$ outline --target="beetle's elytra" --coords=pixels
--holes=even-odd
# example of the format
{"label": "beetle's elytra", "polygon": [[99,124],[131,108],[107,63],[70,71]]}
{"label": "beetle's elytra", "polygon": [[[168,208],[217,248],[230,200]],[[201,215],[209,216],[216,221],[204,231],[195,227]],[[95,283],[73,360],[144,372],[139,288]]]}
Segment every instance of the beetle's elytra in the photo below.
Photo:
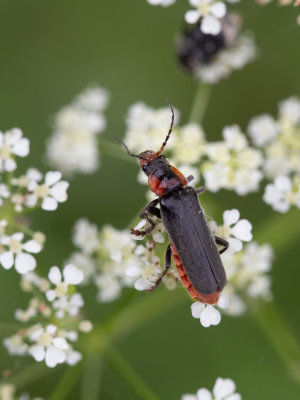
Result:
{"label": "beetle's elytra", "polygon": [[[123,144],[130,156],[137,157],[144,172],[148,177],[148,183],[150,188],[158,197],[147,205],[140,214],[140,218],[145,218],[150,224],[146,230],[136,230],[132,228],[132,233],[136,235],[144,235],[152,232],[156,224],[152,216],[161,218],[169,237],[170,243],[166,249],[165,264],[165,269],[157,281],[149,291],[154,290],[160,283],[171,265],[171,254],[173,254],[174,262],[177,268],[180,279],[192,298],[207,304],[216,304],[226,283],[226,274],[220,256],[228,247],[228,242],[221,238],[214,236],[209,227],[197,195],[203,192],[204,188],[195,189],[188,184],[192,177],[185,178],[183,174],[170,164],[165,156],[161,154],[171,134],[174,122],[174,111],[172,105],[168,100],[172,113],[172,117],[170,129],[159,151],[147,150],[137,155],[131,154],[125,144]],[[216,244],[222,245],[223,249],[219,252]]]}

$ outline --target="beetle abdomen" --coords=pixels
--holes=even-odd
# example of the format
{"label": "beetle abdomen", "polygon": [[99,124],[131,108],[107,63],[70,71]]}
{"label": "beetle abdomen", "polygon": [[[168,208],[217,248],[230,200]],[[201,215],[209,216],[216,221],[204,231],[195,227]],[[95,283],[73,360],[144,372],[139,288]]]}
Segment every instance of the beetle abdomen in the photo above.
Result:
{"label": "beetle abdomen", "polygon": [[215,304],[218,302],[221,292],[219,289],[214,292],[210,294],[203,294],[196,290],[189,279],[179,256],[172,242],[171,244],[171,248],[173,256],[174,262],[176,266],[178,273],[183,285],[186,289],[192,298],[193,298],[203,303],[210,304]]}

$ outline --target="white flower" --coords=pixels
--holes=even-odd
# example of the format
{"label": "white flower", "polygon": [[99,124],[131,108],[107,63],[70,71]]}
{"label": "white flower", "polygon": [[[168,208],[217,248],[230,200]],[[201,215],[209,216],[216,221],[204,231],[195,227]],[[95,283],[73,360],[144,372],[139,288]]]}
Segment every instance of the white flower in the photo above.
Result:
{"label": "white flower", "polygon": [[279,126],[278,122],[274,120],[272,116],[268,114],[263,114],[252,119],[248,126],[248,132],[254,144],[260,147],[264,146],[274,140],[274,138],[278,135],[279,131]]}
{"label": "white flower", "polygon": [[0,172],[4,170],[10,172],[16,169],[17,165],[14,159],[14,156],[24,157],[29,154],[29,140],[22,137],[23,133],[19,128],[15,128],[11,130],[4,133],[0,132]]}
{"label": "white flower", "polygon": [[75,223],[73,235],[72,239],[74,244],[81,249],[84,253],[88,254],[92,254],[99,246],[99,234],[98,229],[96,225],[91,223],[85,218],[81,218]]}
{"label": "white flower", "polygon": [[191,305],[192,316],[197,319],[199,319],[202,326],[204,327],[208,327],[212,325],[217,325],[220,323],[221,319],[221,315],[219,311],[215,309],[215,307],[211,305],[204,304],[197,301]]}
{"label": "white flower", "polygon": [[41,328],[31,333],[30,338],[32,342],[36,342],[36,344],[29,346],[28,353],[38,362],[45,360],[46,365],[51,368],[66,361],[66,350],[70,347],[65,338],[56,336],[57,331],[57,327],[52,324],[46,327],[46,329]]}
{"label": "white flower", "polygon": [[82,297],[80,293],[75,293],[70,296],[64,296],[60,298],[53,301],[53,309],[56,310],[56,311],[55,315],[60,319],[64,318],[66,313],[70,315],[70,316],[74,316],[78,315],[80,308],[84,307],[84,302]]}
{"label": "white flower", "polygon": [[148,3],[152,5],[160,5],[164,7],[167,7],[175,3],[176,0],[147,0]]}
{"label": "white flower", "polygon": [[17,272],[21,274],[25,274],[30,271],[34,270],[36,266],[36,261],[34,257],[29,253],[36,253],[40,252],[42,248],[41,245],[34,240],[30,240],[24,243],[21,243],[24,237],[24,233],[18,232],[10,236],[5,236],[0,239],[1,244],[7,247],[5,251],[1,253],[0,257],[0,261],[4,269],[10,269],[15,263],[15,268]]}
{"label": "white flower", "polygon": [[225,3],[221,1],[207,0],[189,0],[190,4],[194,7],[196,7],[196,10],[190,10],[186,12],[185,17],[186,22],[192,24],[196,23],[202,16],[200,28],[203,33],[207,34],[218,35],[221,31],[221,23],[219,19],[224,17],[226,13],[226,7]]}
{"label": "white flower", "polygon": [[[131,152],[139,153],[147,149],[150,150],[159,150],[166,135],[169,129],[171,120],[171,115],[170,108],[168,107],[161,108],[156,110],[147,106],[144,102],[139,102],[134,104],[129,108],[126,122],[127,124],[127,131],[124,140]],[[175,122],[175,127],[179,120],[179,111],[175,108]],[[171,150],[173,141],[172,134],[168,143],[168,150]]]}
{"label": "white flower", "polygon": [[207,388],[201,388],[198,390],[196,395],[188,394],[182,396],[180,400],[241,400],[241,396],[239,393],[235,393],[236,387],[235,383],[230,379],[218,378],[216,381],[212,391],[212,394]]}
{"label": "white flower", "polygon": [[49,281],[55,285],[55,289],[51,289],[46,292],[46,296],[49,302],[53,301],[56,298],[62,298],[67,294],[69,285],[77,285],[82,282],[83,278],[83,272],[72,264],[69,264],[64,267],[62,274],[60,270],[57,266],[51,267],[48,275]]}
{"label": "white flower", "polygon": [[204,133],[202,129],[198,124],[194,123],[190,123],[174,131],[172,138],[173,138],[172,149],[172,159],[178,164],[189,162],[189,164],[193,164],[200,161],[205,153],[205,140]]}
{"label": "white flower", "polygon": [[[238,303],[238,299],[231,300],[231,296],[236,295],[232,289],[236,289],[240,292],[248,293],[249,297],[261,297],[265,300],[268,301],[272,299],[271,285],[271,279],[268,274],[272,267],[273,250],[268,244],[259,245],[255,242],[250,242],[240,252],[232,254],[227,252],[222,255],[222,259],[230,285],[230,289],[228,291],[224,288],[224,293],[229,296],[229,308],[232,301]],[[235,309],[242,309],[243,307],[242,302],[239,306],[237,303]],[[233,314],[230,310],[229,310],[229,314]],[[225,313],[227,310],[225,307]]]}
{"label": "white flower", "polygon": [[85,90],[75,98],[71,104],[65,107],[55,116],[54,123],[54,131],[47,144],[47,157],[51,165],[60,170],[66,175],[71,176],[75,173],[91,174],[99,168],[99,163],[100,157],[98,149],[98,134],[106,128],[106,120],[103,113],[108,104],[109,96],[108,92],[104,89],[99,87],[92,87]]}
{"label": "white flower", "polygon": [[234,125],[233,126],[224,128],[223,133],[224,141],[207,144],[206,150],[209,161],[204,162],[202,166],[206,186],[208,190],[215,192],[222,188],[230,190],[235,190],[237,194],[244,195],[250,192],[258,190],[259,184],[263,177],[260,167],[263,161],[261,152],[250,147],[245,137],[238,126]]}
{"label": "white flower", "polygon": [[300,179],[295,177],[293,183],[293,180],[287,176],[278,176],[274,181],[274,183],[268,184],[265,188],[263,199],[266,203],[271,205],[274,210],[279,212],[284,213],[288,211],[293,204],[298,208],[300,208]]}
{"label": "white flower", "polygon": [[247,64],[255,59],[257,51],[253,38],[249,36],[243,35],[237,39],[233,46],[227,48],[221,51],[215,56],[211,62],[198,66],[195,71],[195,76],[200,80],[209,84],[216,84],[222,79],[226,78],[235,70],[240,70]]}
{"label": "white flower", "polygon": [[251,223],[245,219],[240,219],[240,212],[236,209],[231,209],[233,210],[228,210],[223,213],[223,217],[224,223],[222,226],[218,226],[214,223],[211,223],[211,227],[214,233],[218,236],[228,241],[229,243],[229,247],[227,251],[232,253],[237,252],[241,250],[243,246],[241,241],[250,241],[252,238],[252,232],[251,234],[252,227]]}
{"label": "white flower", "polygon": [[67,195],[66,191],[69,186],[68,182],[61,180],[62,174],[58,171],[51,171],[46,173],[44,182],[39,185],[37,179],[31,179],[28,185],[28,189],[30,193],[27,197],[26,204],[30,207],[34,207],[37,203],[39,199],[42,201],[41,208],[49,211],[56,210],[58,206],[58,203],[65,202],[67,199]]}
{"label": "white flower", "polygon": [[279,105],[279,116],[282,118],[287,119],[294,124],[300,124],[300,100],[299,98],[295,96],[296,97],[291,97],[287,99],[280,102]]}

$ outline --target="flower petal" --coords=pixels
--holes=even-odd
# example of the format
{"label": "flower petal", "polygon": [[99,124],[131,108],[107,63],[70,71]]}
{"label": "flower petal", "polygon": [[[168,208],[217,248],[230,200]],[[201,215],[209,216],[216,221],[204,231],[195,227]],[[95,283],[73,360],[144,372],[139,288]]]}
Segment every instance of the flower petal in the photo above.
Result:
{"label": "flower petal", "polygon": [[197,392],[197,400],[212,400],[212,396],[209,390],[205,388],[200,388]]}
{"label": "flower petal", "polygon": [[184,17],[186,22],[190,24],[193,24],[197,22],[200,17],[200,15],[198,11],[196,10],[190,10],[185,13],[185,17]]}
{"label": "flower petal", "polygon": [[7,251],[7,252],[2,253],[0,257],[0,261],[4,269],[9,269],[13,266],[14,260],[13,253],[11,251]]}
{"label": "flower petal", "polygon": [[231,230],[232,234],[237,238],[244,241],[249,241],[252,239],[252,235],[251,231],[252,229],[252,225],[248,220],[244,219],[243,219],[239,221],[238,222]]}
{"label": "flower petal", "polygon": [[67,350],[69,347],[69,346],[65,338],[61,337],[57,337],[52,339],[53,344],[58,348],[63,350]]}
{"label": "flower petal", "polygon": [[216,3],[210,6],[210,10],[213,15],[217,18],[223,18],[225,16],[226,12],[226,7],[225,3],[221,2],[216,2]]}
{"label": "flower petal", "polygon": [[44,346],[40,345],[34,345],[29,348],[28,352],[37,362],[41,362],[45,357],[45,351]]}
{"label": "flower petal", "polygon": [[205,307],[206,306],[202,303],[198,301],[196,301],[191,305],[191,309],[192,315],[194,318],[200,318],[201,314],[203,311]]}
{"label": "flower petal", "polygon": [[30,143],[28,139],[27,138],[23,138],[17,142],[13,147],[12,149],[12,153],[18,156],[22,157],[26,157],[29,153],[29,147]]}
{"label": "flower petal", "polygon": [[54,346],[49,346],[46,351],[45,362],[47,366],[51,368],[57,366],[55,365],[60,364],[64,362],[66,358],[66,355],[64,351]]}
{"label": "flower petal", "polygon": [[201,314],[200,319],[202,326],[207,327],[211,326],[212,325],[217,325],[219,324],[221,320],[221,316],[220,312],[210,305],[207,305]]}
{"label": "flower petal", "polygon": [[43,201],[41,205],[41,208],[45,210],[50,211],[56,210],[58,206],[57,202],[54,198],[48,197],[46,197]]}
{"label": "flower petal", "polygon": [[228,379],[218,378],[214,386],[213,391],[214,396],[216,400],[221,400],[225,398],[234,392],[236,387],[234,382],[230,379]]}
{"label": "flower petal", "polygon": [[23,245],[23,249],[27,251],[27,252],[34,253],[38,253],[40,252],[42,248],[40,244],[37,241],[33,240],[29,240]]}
{"label": "flower petal", "polygon": [[54,267],[51,267],[49,272],[48,277],[51,282],[56,285],[60,283],[62,279],[62,275],[60,269],[56,266],[52,266]]}
{"label": "flower petal", "polygon": [[242,249],[243,245],[241,241],[241,240],[232,237],[228,237],[227,240],[229,244],[228,251],[227,249],[227,254],[232,254],[238,252]]}
{"label": "flower petal", "polygon": [[226,210],[223,214],[224,225],[230,226],[234,224],[239,220],[240,216],[240,212],[236,209],[231,209],[233,210]]}
{"label": "flower petal", "polygon": [[47,186],[51,186],[58,182],[61,178],[62,177],[62,173],[58,171],[50,171],[46,173],[45,178],[45,183]]}
{"label": "flower petal", "polygon": [[82,282],[82,281],[84,277],[82,270],[79,269],[75,266],[71,264],[68,264],[68,265],[64,267],[63,272],[64,282],[67,284],[76,285]]}
{"label": "flower petal", "polygon": [[17,272],[21,274],[25,274],[30,271],[34,270],[36,266],[36,262],[35,258],[31,255],[26,253],[21,252],[16,255],[15,268]]}
{"label": "flower petal", "polygon": [[72,366],[76,365],[82,358],[82,354],[76,351],[71,351],[67,356],[66,363]]}
{"label": "flower petal", "polygon": [[65,181],[60,181],[51,188],[50,189],[50,194],[59,202],[63,202],[67,200],[67,195],[66,190],[68,189],[69,185],[69,183]]}
{"label": "flower petal", "polygon": [[212,16],[208,15],[204,17],[203,18],[201,25],[201,31],[206,34],[210,34],[215,35],[219,34],[221,31],[221,24],[219,20]]}
{"label": "flower petal", "polygon": [[4,165],[5,165],[4,169],[9,172],[10,172],[16,169],[17,165],[15,161],[11,158],[9,158],[5,161]]}
{"label": "flower petal", "polygon": [[149,289],[152,285],[149,281],[143,278],[139,278],[135,283],[134,285],[135,289],[141,291]]}

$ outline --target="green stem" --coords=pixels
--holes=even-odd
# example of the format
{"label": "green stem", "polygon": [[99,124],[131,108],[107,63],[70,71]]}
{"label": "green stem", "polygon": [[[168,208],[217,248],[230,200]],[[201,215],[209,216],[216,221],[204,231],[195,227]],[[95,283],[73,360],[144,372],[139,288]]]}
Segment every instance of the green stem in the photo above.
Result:
{"label": "green stem", "polygon": [[67,366],[63,375],[62,376],[61,380],[59,382],[56,386],[49,400],[61,400],[66,399],[75,384],[78,380],[79,375],[83,364],[81,363],[80,363],[75,366],[69,367],[71,366]]}
{"label": "green stem", "polygon": [[203,83],[199,83],[197,89],[194,100],[192,105],[190,114],[189,118],[189,122],[194,122],[199,124],[203,124],[204,115],[207,108],[208,103],[211,91],[211,86],[207,84]]}
{"label": "green stem", "polygon": [[295,381],[300,385],[300,349],[299,344],[291,332],[290,328],[282,316],[275,303],[273,302],[263,303],[256,300],[248,300],[247,301],[250,311],[262,330],[269,339],[278,354],[287,367]]}
{"label": "green stem", "polygon": [[97,400],[100,398],[99,396],[101,380],[102,368],[102,357],[96,353],[87,358],[84,364],[83,369],[81,391],[81,400]]}
{"label": "green stem", "polygon": [[138,398],[142,400],[159,400],[159,398],[147,385],[136,372],[127,362],[121,355],[117,350],[110,346],[105,354],[106,359],[110,365],[122,378],[133,390],[138,396]]}

